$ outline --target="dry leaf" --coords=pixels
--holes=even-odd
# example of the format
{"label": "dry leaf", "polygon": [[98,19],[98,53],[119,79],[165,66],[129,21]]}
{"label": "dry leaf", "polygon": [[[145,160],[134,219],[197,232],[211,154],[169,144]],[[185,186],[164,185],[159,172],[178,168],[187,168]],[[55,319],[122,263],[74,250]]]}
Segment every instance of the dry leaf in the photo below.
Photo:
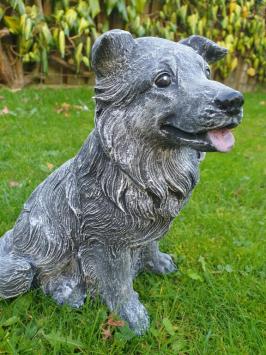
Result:
{"label": "dry leaf", "polygon": [[54,166],[53,164],[48,162],[47,164],[46,164],[48,169],[51,170],[55,167]]}
{"label": "dry leaf", "polygon": [[20,183],[14,180],[10,180],[9,183],[8,181],[9,187],[14,188],[21,186],[20,185]]}
{"label": "dry leaf", "polygon": [[66,116],[69,116],[69,112],[70,110],[81,111],[88,111],[88,107],[85,105],[72,105],[68,103],[63,103],[56,106],[55,111],[60,114],[61,113],[62,113]]}
{"label": "dry leaf", "polygon": [[1,114],[8,114],[9,112],[9,110],[7,106],[6,106],[2,109]]}
{"label": "dry leaf", "polygon": [[239,197],[243,192],[243,189],[239,187],[239,188],[234,191],[233,194],[235,197]]}
{"label": "dry leaf", "polygon": [[106,340],[112,338],[112,330],[111,332],[112,327],[121,327],[125,326],[125,322],[122,320],[115,320],[112,315],[109,315],[107,322],[102,326],[102,336],[104,340]]}
{"label": "dry leaf", "polygon": [[107,323],[108,325],[116,327],[121,327],[125,326],[125,322],[122,320],[115,320],[111,317],[113,316],[109,316]]}
{"label": "dry leaf", "polygon": [[4,98],[4,96],[0,96],[0,100],[3,100]]}
{"label": "dry leaf", "polygon": [[108,328],[103,328],[102,331],[102,338],[105,340],[112,338],[112,333],[111,335],[110,327],[106,327]]}
{"label": "dry leaf", "polygon": [[266,105],[266,101],[262,101],[261,100],[260,105]]}
{"label": "dry leaf", "polygon": [[57,113],[62,113],[66,116],[70,115],[69,114],[69,110],[71,109],[71,105],[67,103],[63,103],[59,105],[58,105],[55,110],[56,110]]}

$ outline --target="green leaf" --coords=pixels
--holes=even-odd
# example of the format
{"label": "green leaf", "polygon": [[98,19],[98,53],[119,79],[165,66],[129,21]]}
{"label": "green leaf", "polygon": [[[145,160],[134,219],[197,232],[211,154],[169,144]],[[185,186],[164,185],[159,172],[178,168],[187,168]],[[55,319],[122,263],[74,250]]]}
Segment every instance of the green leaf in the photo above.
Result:
{"label": "green leaf", "polygon": [[71,9],[68,9],[65,15],[66,22],[67,22],[70,27],[73,27],[77,18],[77,13],[73,8],[69,8]]}
{"label": "green leaf", "polygon": [[[181,339],[177,341],[172,344],[172,349],[177,353],[175,354],[179,354],[181,351],[185,350],[186,346],[186,342],[183,340]],[[183,352],[182,353],[183,355]]]}
{"label": "green leaf", "polygon": [[74,55],[77,67],[77,72],[79,72],[81,60],[82,60],[83,54],[82,56],[83,43],[79,43],[75,50],[75,55]]}
{"label": "green leaf", "polygon": [[77,340],[75,340],[70,337],[64,337],[55,333],[46,334],[43,332],[38,333],[43,336],[51,345],[53,345],[57,343],[64,344],[66,345],[75,347],[79,349],[84,349],[85,347],[85,345],[79,341]]}
{"label": "green leaf", "polygon": [[44,48],[42,48],[41,55],[41,59],[43,71],[45,73],[49,72],[48,71],[48,57],[47,50]]}
{"label": "green leaf", "polygon": [[29,17],[33,20],[34,20],[38,17],[36,16],[40,16],[39,10],[36,5],[34,5],[30,7],[28,5],[27,9],[27,13]]}
{"label": "green leaf", "polygon": [[225,271],[229,273],[232,273],[233,271],[233,269],[231,265],[230,264],[226,264],[224,268]]}
{"label": "green leaf", "polygon": [[198,33],[199,35],[203,35],[205,25],[203,20],[199,20],[201,21],[198,21]]}
{"label": "green leaf", "polygon": [[135,333],[127,326],[124,326],[119,329],[119,332],[117,332],[116,331],[115,336],[119,334],[119,336],[121,340],[128,341],[134,338],[135,337]]}
{"label": "green leaf", "polygon": [[135,5],[137,13],[142,14],[144,10],[146,4],[146,0],[135,0]]}
{"label": "green leaf", "polygon": [[34,51],[30,52],[29,53],[30,60],[35,62],[39,62],[40,60],[40,52],[38,48],[35,48]]}
{"label": "green leaf", "polygon": [[90,0],[89,3],[90,10],[92,17],[93,18],[97,16],[98,15],[100,11],[100,7],[99,2],[98,0]]}
{"label": "green leaf", "polygon": [[211,6],[212,16],[215,21],[217,18],[218,7],[219,8],[216,4],[216,6]]}
{"label": "green leaf", "polygon": [[128,21],[128,16],[126,7],[125,2],[126,1],[119,1],[117,5],[117,8],[119,12],[122,16],[122,18],[126,21]]}
{"label": "green leaf", "polygon": [[200,256],[198,260],[198,261],[201,265],[203,271],[206,272],[206,262],[204,257]]}
{"label": "green leaf", "polygon": [[24,31],[25,39],[27,40],[31,37],[32,33],[31,34],[32,26],[32,22],[30,18],[27,18],[25,24]]}
{"label": "green leaf", "polygon": [[232,71],[235,70],[236,66],[237,68],[238,62],[238,58],[236,57],[232,60],[231,65],[231,69]]}
{"label": "green leaf", "polygon": [[5,13],[5,11],[1,6],[0,9],[0,22],[3,17]]}
{"label": "green leaf", "polygon": [[25,6],[22,0],[17,0],[18,7],[19,13],[20,15],[25,13]]}
{"label": "green leaf", "polygon": [[65,35],[63,30],[62,29],[59,33],[59,50],[62,58],[64,57],[65,53]]}
{"label": "green leaf", "polygon": [[61,20],[64,14],[64,10],[61,9],[56,11],[54,16],[58,23],[60,20]]}
{"label": "green leaf", "polygon": [[160,333],[156,328],[152,327],[151,326],[150,330],[149,330],[152,335],[156,338],[158,338],[160,334]]}
{"label": "green leaf", "polygon": [[69,6],[69,0],[62,0],[63,5],[66,10]]}
{"label": "green leaf", "polygon": [[194,13],[196,14],[193,14],[189,16],[188,16],[187,20],[190,26],[192,34],[193,32],[193,35],[196,31],[196,28],[198,20],[198,13]]}
{"label": "green leaf", "polygon": [[117,3],[117,0],[107,0],[105,3],[106,8],[107,12],[108,17],[110,15],[112,11],[115,7]]}
{"label": "green leaf", "polygon": [[228,18],[224,18],[221,22],[221,24],[223,29],[227,29],[228,23]]}
{"label": "green leaf", "polygon": [[89,37],[87,37],[86,42],[86,54],[88,58],[90,57],[91,47],[91,38]]}
{"label": "green leaf", "polygon": [[22,0],[12,0],[10,1],[12,8],[13,6],[13,10],[14,9],[18,8],[18,11],[20,15],[26,14],[25,13],[25,6]]}
{"label": "green leaf", "polygon": [[192,270],[188,270],[187,275],[188,277],[194,280],[202,282],[203,280],[201,276]]}
{"label": "green leaf", "polygon": [[50,30],[45,22],[42,27],[42,33],[45,41],[47,45],[51,43],[52,41],[52,36]]}
{"label": "green leaf", "polygon": [[163,321],[162,322],[166,330],[169,334],[170,335],[174,336],[175,335],[175,331],[171,322],[168,318],[163,318]]}
{"label": "green leaf", "polygon": [[88,67],[90,66],[89,59],[88,57],[83,56],[82,58],[82,62]]}
{"label": "green leaf", "polygon": [[22,30],[23,31],[24,31],[26,23],[27,15],[26,14],[22,14],[24,15],[20,16],[20,27]]}
{"label": "green leaf", "polygon": [[10,318],[5,321],[1,322],[0,326],[1,325],[3,327],[7,327],[12,325],[18,323],[19,319],[17,316],[14,316]]}
{"label": "green leaf", "polygon": [[79,13],[83,18],[87,18],[89,15],[90,14],[88,2],[84,1],[79,1],[79,3],[77,9],[77,10]]}
{"label": "green leaf", "polygon": [[181,18],[183,21],[184,22],[186,18],[187,14],[187,11],[188,5],[183,5],[183,7],[182,5],[178,11],[178,14],[179,12]]}
{"label": "green leaf", "polygon": [[52,30],[52,37],[54,42],[57,43],[59,36],[59,28],[55,28],[53,29]]}
{"label": "green leaf", "polygon": [[61,25],[64,31],[65,36],[69,36],[69,31],[70,33],[69,27],[67,22],[63,21],[62,20]]}
{"label": "green leaf", "polygon": [[31,61],[30,57],[30,53],[28,54],[23,55],[22,61],[24,62],[22,63],[27,63]]}
{"label": "green leaf", "polygon": [[4,20],[5,24],[8,28],[10,32],[14,34],[18,34],[20,30],[20,21],[18,17],[12,16],[4,16]]}
{"label": "green leaf", "polygon": [[89,22],[85,19],[82,17],[79,22],[78,33],[79,34],[81,34],[85,29],[89,27]]}

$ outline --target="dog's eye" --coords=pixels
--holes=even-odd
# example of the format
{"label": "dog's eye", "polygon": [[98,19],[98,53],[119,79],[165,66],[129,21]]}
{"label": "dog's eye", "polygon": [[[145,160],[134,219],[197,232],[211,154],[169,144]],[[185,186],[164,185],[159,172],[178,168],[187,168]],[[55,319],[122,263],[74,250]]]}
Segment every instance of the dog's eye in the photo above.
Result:
{"label": "dog's eye", "polygon": [[161,87],[161,88],[169,86],[171,83],[171,78],[169,74],[165,73],[161,74],[155,79],[155,82],[156,86]]}
{"label": "dog's eye", "polygon": [[209,80],[211,77],[211,72],[209,67],[206,67],[205,71],[206,75],[206,76]]}

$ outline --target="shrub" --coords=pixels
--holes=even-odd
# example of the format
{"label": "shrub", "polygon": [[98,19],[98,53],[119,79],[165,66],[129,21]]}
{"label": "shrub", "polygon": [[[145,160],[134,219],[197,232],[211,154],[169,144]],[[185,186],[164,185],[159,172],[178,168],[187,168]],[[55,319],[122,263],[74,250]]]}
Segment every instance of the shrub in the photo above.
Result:
{"label": "shrub", "polygon": [[[95,0],[84,1],[80,0],[42,0],[33,1],[27,0],[1,1],[0,10],[0,79],[7,82],[22,75],[18,73],[24,69],[22,63],[40,63],[43,72],[48,73],[48,60],[51,56],[60,63],[79,72],[83,72],[90,67],[90,52],[92,43],[99,34],[115,27],[125,28],[137,36],[151,35],[176,40],[192,34],[197,34],[205,36],[228,48],[229,52],[226,60],[216,65],[215,72],[221,79],[225,78],[243,62],[247,64],[247,75],[254,77],[260,82],[265,81],[266,73],[266,60],[265,56],[266,48],[265,23],[266,6],[264,1],[258,0],[212,0],[208,1],[186,0],[164,0],[160,1],[150,0],[109,0],[105,1]],[[10,65],[10,59],[19,64],[12,68],[15,73],[9,75],[11,79],[6,78],[8,70],[5,65]]]}

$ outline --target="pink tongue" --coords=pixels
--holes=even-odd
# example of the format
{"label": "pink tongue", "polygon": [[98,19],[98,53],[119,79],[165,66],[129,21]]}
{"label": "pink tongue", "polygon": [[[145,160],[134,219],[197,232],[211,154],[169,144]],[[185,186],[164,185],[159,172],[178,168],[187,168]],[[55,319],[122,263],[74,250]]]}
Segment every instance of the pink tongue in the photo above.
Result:
{"label": "pink tongue", "polygon": [[217,150],[218,151],[223,152],[227,152],[231,150],[235,142],[234,136],[230,130],[226,128],[221,128],[223,129],[217,129],[209,131],[208,132],[208,137],[212,144]]}

